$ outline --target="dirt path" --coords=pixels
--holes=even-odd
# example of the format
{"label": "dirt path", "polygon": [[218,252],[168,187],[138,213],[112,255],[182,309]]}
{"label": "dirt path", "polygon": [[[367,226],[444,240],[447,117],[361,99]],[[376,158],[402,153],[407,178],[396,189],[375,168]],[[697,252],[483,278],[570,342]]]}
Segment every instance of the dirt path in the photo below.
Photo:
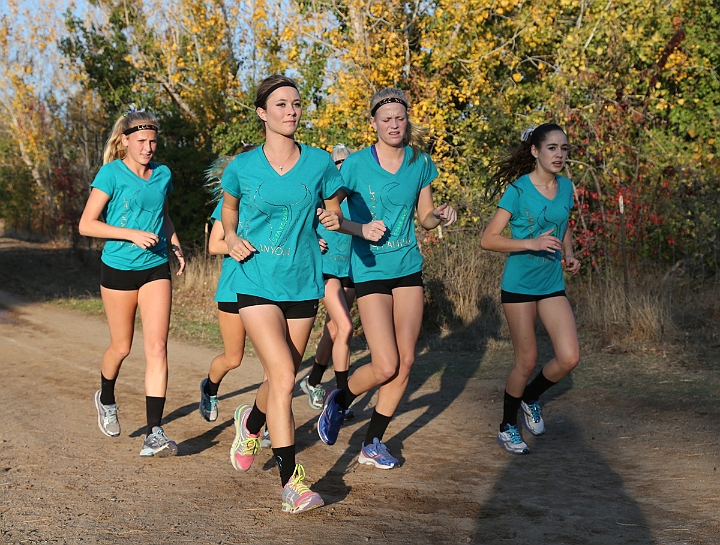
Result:
{"label": "dirt path", "polygon": [[[426,354],[418,357],[418,372],[385,440],[404,465],[397,470],[382,471],[358,465],[356,457],[375,399],[362,397],[355,422],[342,431],[338,443],[330,448],[319,441],[315,428],[317,415],[301,396],[295,400],[299,461],[305,464],[312,487],[323,495],[327,506],[294,518],[281,513],[279,479],[269,451],[262,451],[248,474],[235,473],[228,460],[233,435],[232,412],[240,402],[251,402],[262,373],[258,361],[249,358],[221,386],[220,419],[209,425],[197,413],[198,385],[214,352],[175,342],[170,343],[171,375],[164,425],[168,435],[179,443],[179,456],[168,459],[143,459],[138,456],[144,419],[142,344],[139,335],[122,371],[117,389],[123,435],[113,440],[98,432],[92,396],[99,382],[99,358],[109,338],[104,321],[42,303],[26,303],[0,291],[0,543],[307,543],[330,544],[380,543],[405,544],[483,543],[494,544],[720,544],[720,480],[717,435],[718,403],[650,403],[618,387],[590,388],[579,377],[564,383],[546,406],[548,434],[527,440],[534,452],[527,457],[509,457],[493,442],[499,412],[507,354],[501,355],[498,369],[492,355],[479,354],[474,362],[459,362],[454,355]],[[608,356],[608,365],[625,364]]]}

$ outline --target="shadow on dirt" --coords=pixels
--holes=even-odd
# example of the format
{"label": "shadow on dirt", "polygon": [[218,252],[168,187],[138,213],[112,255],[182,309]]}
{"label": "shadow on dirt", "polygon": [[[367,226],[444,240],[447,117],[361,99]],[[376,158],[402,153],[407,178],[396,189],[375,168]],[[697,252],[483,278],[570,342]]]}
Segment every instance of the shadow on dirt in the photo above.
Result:
{"label": "shadow on dirt", "polygon": [[[421,411],[414,420],[398,431],[394,421],[389,426],[385,441],[391,453],[403,463],[404,441],[419,429],[425,427],[447,408],[464,390],[468,381],[478,370],[490,340],[500,336],[501,317],[496,306],[490,296],[481,298],[478,305],[479,315],[471,325],[448,336],[443,342],[454,344],[453,335],[462,336],[461,343],[467,342],[468,335],[472,335],[475,351],[473,359],[460,363],[452,353],[433,353],[427,339],[423,339],[418,343],[417,352],[422,354],[416,358],[408,387],[396,413]],[[314,488],[321,493],[327,504],[342,501],[350,490],[342,478],[350,466],[355,463],[365,437],[367,426],[363,425],[354,432],[349,441],[349,447],[323,477],[316,482]],[[370,419],[371,413],[368,406],[375,389],[361,398],[354,408],[357,416],[364,425]],[[312,440],[311,444],[319,440],[316,432],[312,434],[315,422],[311,421],[299,427],[296,436],[299,446],[305,447],[304,439]],[[355,369],[370,359],[353,364]],[[442,297],[442,292],[437,292],[434,297]],[[439,377],[440,385],[436,385],[435,377]]]}
{"label": "shadow on dirt", "polygon": [[497,543],[582,544],[650,544],[655,542],[648,530],[648,524],[639,506],[625,491],[623,481],[601,454],[586,441],[579,426],[570,418],[548,424],[548,434],[537,438],[529,438],[531,454],[524,456],[508,456],[508,464],[497,480],[490,496],[485,492],[481,493],[484,498],[472,537],[472,543],[493,544]]}
{"label": "shadow on dirt", "polygon": [[[225,429],[233,425],[234,420],[232,418],[224,422],[215,422],[212,428],[200,435],[182,442],[178,446],[178,456],[187,456],[197,454],[210,448],[218,442],[213,440]],[[201,418],[198,412],[198,401],[190,403],[176,409],[163,417],[162,422],[164,426],[174,421],[191,415],[197,418]],[[219,401],[228,400],[240,395],[256,391],[260,387],[260,382],[228,393],[218,396]],[[146,429],[144,426],[133,431],[129,437],[139,437],[145,434]],[[231,402],[228,406],[234,406]]]}

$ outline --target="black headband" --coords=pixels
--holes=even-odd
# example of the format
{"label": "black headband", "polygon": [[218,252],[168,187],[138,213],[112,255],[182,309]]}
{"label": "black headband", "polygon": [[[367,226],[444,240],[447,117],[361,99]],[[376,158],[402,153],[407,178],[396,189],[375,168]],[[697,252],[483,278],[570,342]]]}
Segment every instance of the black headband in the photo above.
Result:
{"label": "black headband", "polygon": [[265,108],[265,105],[268,98],[274,91],[282,87],[291,87],[297,90],[296,84],[288,81],[281,81],[272,86],[264,93],[256,99],[255,103],[256,107]]}
{"label": "black headband", "polygon": [[122,132],[126,136],[127,136],[135,132],[142,130],[153,130],[159,133],[159,127],[155,125],[151,124],[141,124],[128,129]]}
{"label": "black headband", "polygon": [[406,101],[401,98],[397,97],[389,97],[381,100],[371,109],[371,116],[373,117],[378,109],[382,106],[389,103],[398,103],[403,105],[407,111],[408,105]]}

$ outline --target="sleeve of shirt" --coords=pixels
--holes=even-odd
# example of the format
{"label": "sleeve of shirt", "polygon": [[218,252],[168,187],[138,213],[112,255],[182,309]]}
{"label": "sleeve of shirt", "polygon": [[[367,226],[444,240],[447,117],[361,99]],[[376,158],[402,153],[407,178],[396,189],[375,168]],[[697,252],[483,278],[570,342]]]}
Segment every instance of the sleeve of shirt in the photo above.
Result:
{"label": "sleeve of shirt", "polygon": [[221,181],[222,188],[234,197],[240,199],[241,197],[241,190],[239,180],[236,174],[236,167],[239,161],[232,161],[225,169],[222,176]]}
{"label": "sleeve of shirt", "polygon": [[334,164],[330,155],[331,154],[327,154],[327,164],[323,176],[323,190],[322,198],[327,199],[331,197],[340,189],[344,187],[344,181],[340,172]]}
{"label": "sleeve of shirt", "polygon": [[92,188],[96,188],[106,193],[111,198],[113,197],[115,188],[115,178],[109,164],[103,166],[98,172],[91,185]]}
{"label": "sleeve of shirt", "polygon": [[506,210],[510,213],[512,218],[516,218],[517,214],[519,195],[518,189],[511,183],[506,189],[498,204],[498,208],[501,208]]}
{"label": "sleeve of shirt", "polygon": [[223,199],[221,198],[211,215],[211,222],[217,221],[221,221],[221,211],[222,207]]}
{"label": "sleeve of shirt", "polygon": [[421,184],[421,188],[424,188],[432,183],[432,182],[439,174],[436,167],[434,163],[428,154],[423,153],[422,157],[417,160],[424,160],[425,164],[423,171],[423,176]]}

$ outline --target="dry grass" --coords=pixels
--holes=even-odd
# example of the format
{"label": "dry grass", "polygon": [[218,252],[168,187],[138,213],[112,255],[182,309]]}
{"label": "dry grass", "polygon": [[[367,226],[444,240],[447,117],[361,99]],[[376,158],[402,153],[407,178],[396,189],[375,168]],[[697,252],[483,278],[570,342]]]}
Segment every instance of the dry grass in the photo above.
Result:
{"label": "dry grass", "polygon": [[432,341],[432,347],[449,350],[476,350],[484,347],[493,340],[508,335],[500,304],[500,282],[504,261],[502,255],[481,250],[478,232],[456,232],[446,234],[443,239],[428,238],[421,244],[425,258],[424,275],[426,302],[424,321],[425,332],[429,334],[439,334],[439,338]]}
{"label": "dry grass", "polygon": [[222,349],[222,342],[217,321],[217,305],[213,300],[217,283],[219,279],[222,259],[215,257],[194,256],[185,252],[188,260],[184,273],[180,276],[173,276],[172,334],[176,338],[191,341],[198,341],[207,346]]}
{"label": "dry grass", "polygon": [[621,280],[613,277],[608,279],[593,283],[581,281],[575,287],[577,321],[580,328],[588,328],[600,333],[603,344],[611,346],[615,345],[628,347],[660,343],[676,332],[676,328],[672,318],[671,299],[660,283],[650,278],[644,278],[642,283],[638,280],[631,282],[627,294]]}
{"label": "dry grass", "polygon": [[[710,350],[720,348],[720,279],[697,281],[681,266],[676,265],[663,274],[640,274],[630,279],[627,294],[620,276],[612,273],[600,281],[581,276],[568,278],[567,291],[575,312],[581,333],[599,339],[603,348],[633,351],[655,346],[675,344],[707,346]],[[426,295],[425,330],[438,332],[439,339],[432,343],[435,348],[455,350],[476,349],[490,340],[507,337],[507,327],[499,300],[500,280],[505,259],[504,255],[482,251],[479,244],[480,233],[468,231],[448,234],[443,240],[429,239],[424,242]]]}
{"label": "dry grass", "polygon": [[[611,274],[601,280],[578,277],[569,278],[567,291],[574,308],[580,333],[599,340],[600,346],[614,350],[633,351],[668,344],[694,344],[718,348],[720,341],[720,280],[696,282],[681,268],[676,266],[664,274],[640,275],[630,279],[627,295],[620,276]],[[424,274],[426,298],[422,344],[429,349],[474,351],[507,340],[508,333],[500,302],[500,280],[506,256],[480,249],[478,232],[448,232],[443,239],[428,238],[421,242],[425,259]],[[195,339],[219,348],[222,346],[217,328],[217,308],[213,298],[221,267],[221,257],[190,257],[185,273],[174,282],[173,334],[189,340]],[[321,308],[308,349],[313,352],[324,323],[324,309]],[[362,333],[355,307],[353,316],[360,338]]]}

